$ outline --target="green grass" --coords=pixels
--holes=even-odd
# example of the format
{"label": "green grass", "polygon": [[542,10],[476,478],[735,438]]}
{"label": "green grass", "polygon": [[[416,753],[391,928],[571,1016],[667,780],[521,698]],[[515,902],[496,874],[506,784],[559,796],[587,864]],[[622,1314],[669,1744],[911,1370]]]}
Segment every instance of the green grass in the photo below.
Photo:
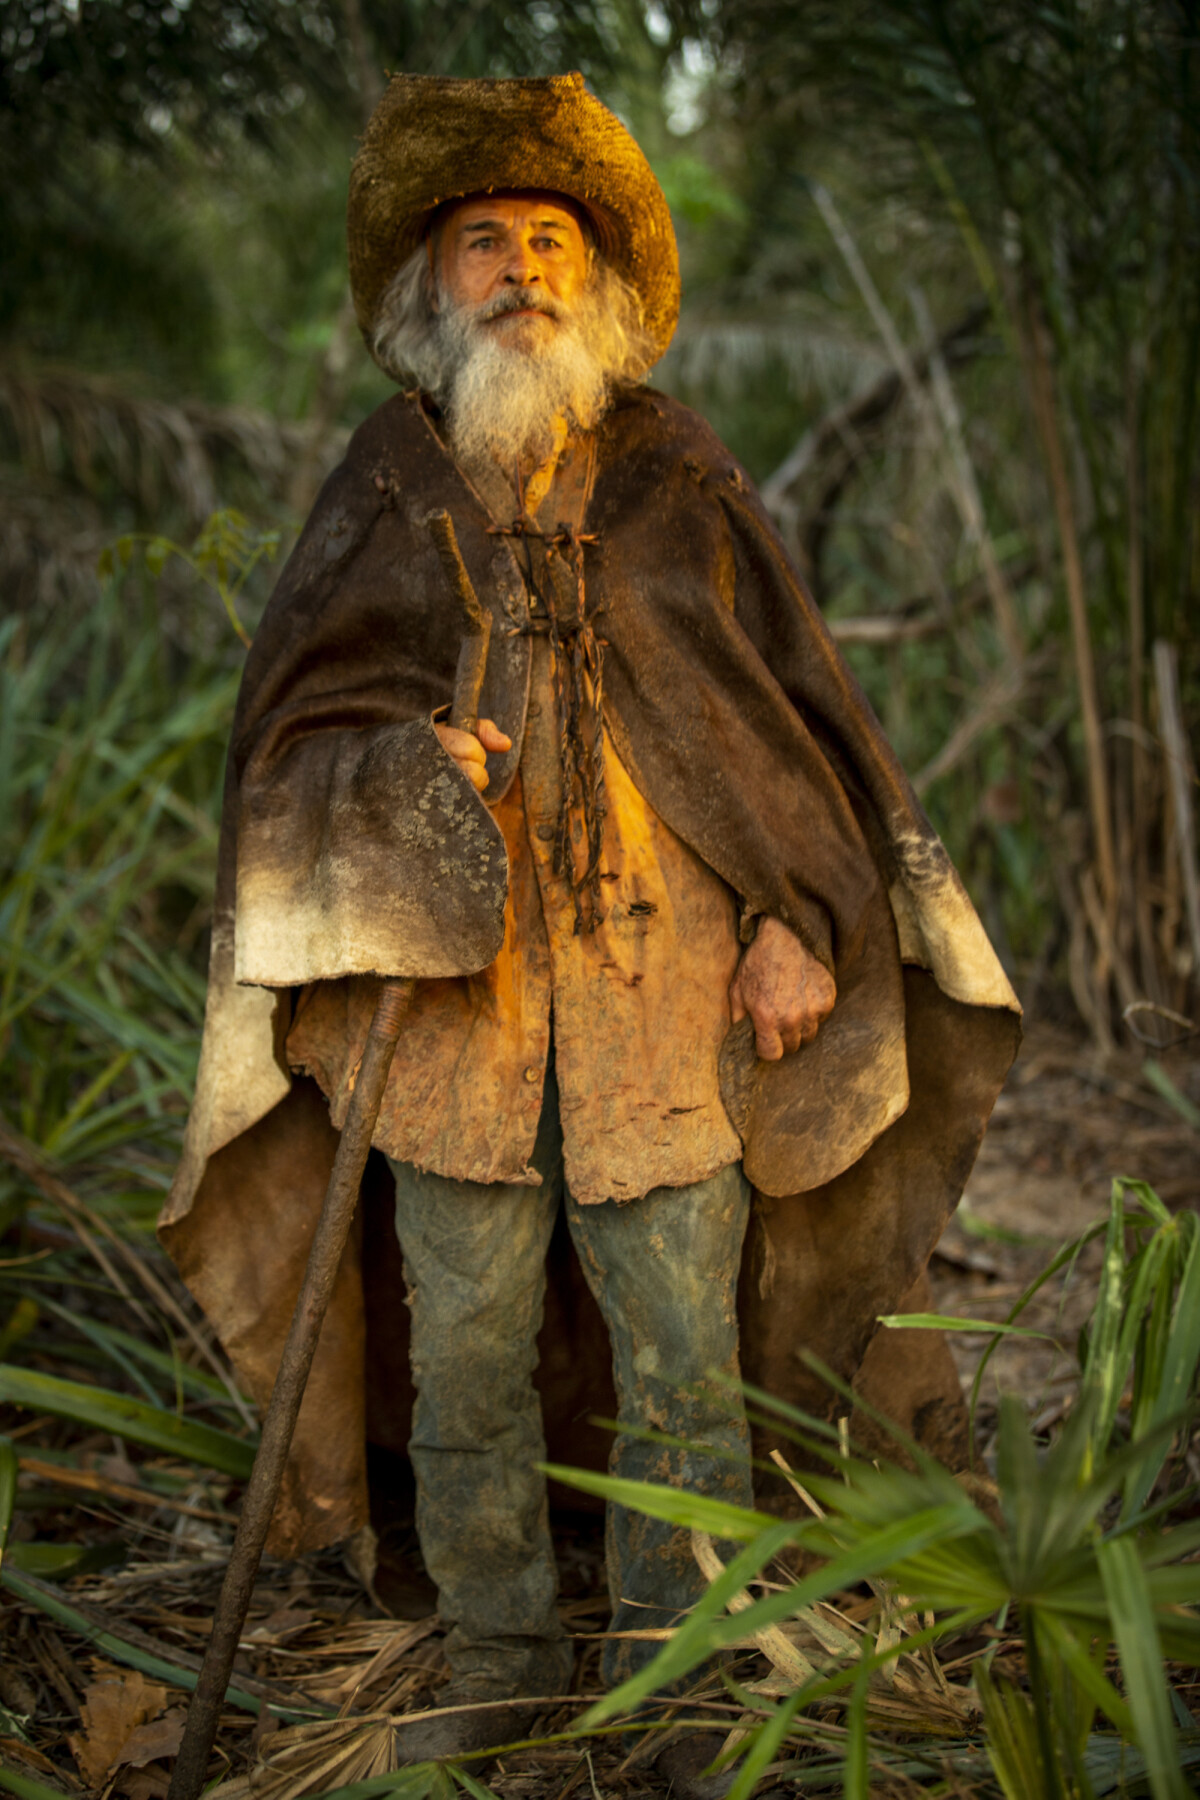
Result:
{"label": "green grass", "polygon": [[[181,646],[176,636],[211,642],[213,615],[177,619],[168,636],[154,589],[127,557],[112,557],[91,609],[55,617],[39,631],[13,619],[0,632],[0,1086],[4,1099],[0,1200],[0,1404],[65,1420],[78,1435],[105,1433],[178,1460],[244,1480],[253,1455],[249,1410],[202,1341],[185,1300],[151,1233],[177,1159],[199,1050],[224,755],[243,652],[231,632],[210,649]],[[52,1575],[72,1573],[67,1545],[16,1546],[9,1561]],[[239,544],[210,531],[201,551],[222,563],[210,575],[228,583]]]}
{"label": "green grass", "polygon": [[[583,1732],[629,1712],[710,1659],[866,1582],[877,1595],[879,1634],[867,1629],[854,1654],[829,1657],[792,1693],[746,1717],[752,1739],[730,1800],[749,1800],[758,1770],[788,1747],[794,1757],[817,1741],[811,1709],[834,1702],[844,1707],[843,1794],[866,1800],[869,1769],[896,1763],[900,1745],[869,1728],[872,1692],[891,1664],[925,1644],[978,1643],[969,1656],[992,1777],[1008,1800],[1082,1800],[1125,1787],[1121,1758],[1158,1800],[1181,1800],[1193,1790],[1182,1772],[1196,1749],[1195,1728],[1172,1694],[1165,1663],[1200,1663],[1200,1523],[1171,1523],[1193,1495],[1185,1461],[1196,1401],[1200,1337],[1198,1221],[1190,1212],[1173,1217],[1144,1183],[1116,1182],[1108,1218],[1083,1237],[1105,1236],[1105,1257],[1095,1305],[1081,1340],[1078,1392],[1063,1424],[1047,1445],[1036,1440],[1021,1398],[1003,1395],[999,1411],[995,1508],[981,1507],[958,1480],[884,1419],[904,1462],[882,1463],[856,1456],[835,1428],[751,1390],[752,1413],[791,1440],[817,1472],[802,1476],[812,1511],[799,1519],[770,1518],[658,1487],[553,1466],[548,1473],[584,1492],[744,1546],[649,1665],[592,1708],[579,1725]],[[1005,1632],[1021,1641],[1025,1681],[989,1666]],[[777,1558],[803,1552],[806,1574],[781,1578]],[[973,1747],[943,1742],[926,1751],[930,1766]],[[767,1584],[748,1607],[730,1603],[760,1581]],[[827,1370],[819,1370],[850,1405],[855,1396]],[[1042,1276],[1012,1310],[1016,1318],[1047,1277]],[[1079,1243],[1054,1258],[1052,1270],[1068,1265]],[[922,1315],[898,1322],[921,1328],[931,1321]],[[900,1615],[901,1631],[882,1629]]]}
{"label": "green grass", "polygon": [[[51,1161],[68,1165],[96,1204],[122,1224],[149,1229],[174,1162],[194,1076],[204,995],[204,943],[213,884],[222,764],[238,674],[235,657],[181,657],[140,612],[133,579],[105,581],[95,606],[80,618],[53,623],[38,635],[15,619],[0,634],[0,1076],[10,1122]],[[29,1190],[9,1173],[0,1176],[0,1222],[7,1223],[29,1202]]]}
{"label": "green grass", "polygon": [[[749,1741],[732,1800],[747,1800],[758,1773],[781,1760],[800,1758],[807,1788],[863,1797],[881,1770],[924,1784],[945,1764],[972,1792],[1034,1800],[1080,1800],[1147,1782],[1156,1800],[1178,1800],[1195,1747],[1164,1672],[1164,1659],[1200,1663],[1200,1526],[1170,1523],[1187,1497],[1186,1455],[1200,1353],[1200,1224],[1134,1181],[1116,1184],[1109,1216],[1083,1236],[1105,1240],[1096,1305],[1079,1343],[1079,1394],[1052,1442],[1038,1443],[1015,1396],[1000,1404],[994,1511],[906,1441],[895,1464],[865,1461],[829,1427],[756,1394],[750,1404],[818,1467],[803,1478],[816,1511],[798,1520],[733,1509],[695,1497],[555,1468],[558,1478],[742,1548],[651,1666],[591,1711],[580,1730],[597,1731],[719,1650],[813,1616],[812,1607],[864,1586],[876,1596],[880,1629],[848,1628],[807,1679],[773,1700],[746,1694]],[[136,569],[116,556],[93,610],[33,632],[11,622],[0,635],[0,1062],[16,1153],[0,1172],[0,1226],[14,1250],[0,1265],[0,1402],[171,1457],[173,1464],[244,1478],[254,1449],[246,1405],[204,1361],[149,1232],[178,1153],[198,1053],[222,766],[242,652],[231,632],[213,652],[173,647],[155,613],[137,605]],[[978,1732],[959,1739],[882,1731],[872,1707],[903,1663],[969,1640]],[[98,1547],[63,1539],[15,1545],[3,1562],[4,1585],[66,1623],[60,1603],[31,1576],[80,1573]],[[478,1785],[457,1772],[399,1776],[346,1791],[446,1794]],[[1078,1255],[1079,1242],[1061,1251],[993,1333],[994,1344],[1015,1332],[1033,1295]],[[7,1539],[15,1495],[16,1450],[0,1439],[0,1550]],[[1022,1644],[1024,1678],[992,1659],[1003,1633]],[[775,1558],[802,1549],[807,1573],[779,1581]],[[233,594],[239,569],[229,558],[211,574]],[[249,533],[238,554],[259,557],[262,542]]]}

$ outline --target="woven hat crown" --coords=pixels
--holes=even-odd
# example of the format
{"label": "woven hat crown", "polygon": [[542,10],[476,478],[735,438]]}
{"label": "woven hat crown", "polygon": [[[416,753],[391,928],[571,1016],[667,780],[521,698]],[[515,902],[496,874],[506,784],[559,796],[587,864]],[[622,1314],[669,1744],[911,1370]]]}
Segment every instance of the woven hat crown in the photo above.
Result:
{"label": "woven hat crown", "polygon": [[635,290],[659,356],[666,350],[678,320],[680,288],[677,245],[666,199],[635,139],[611,111],[587,91],[580,73],[543,79],[463,80],[407,75],[394,76],[368,124],[351,172],[348,211],[349,269],[358,322],[369,344],[382,298],[395,273],[419,245],[433,215],[445,202],[483,192],[537,190],[561,193],[586,211],[601,253]]}

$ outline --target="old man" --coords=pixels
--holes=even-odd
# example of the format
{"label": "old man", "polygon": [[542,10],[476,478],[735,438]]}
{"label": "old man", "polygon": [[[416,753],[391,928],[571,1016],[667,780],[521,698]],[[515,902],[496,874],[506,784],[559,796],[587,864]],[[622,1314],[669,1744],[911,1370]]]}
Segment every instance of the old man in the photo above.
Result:
{"label": "old man", "polygon": [[[508,881],[502,949],[481,973],[420,983],[376,1124],[360,1241],[344,1263],[307,1396],[274,1537],[284,1551],[349,1537],[366,1519],[363,1443],[409,1433],[420,1542],[448,1630],[449,1703],[559,1694],[571,1679],[542,1476],[545,1436],[588,1409],[603,1319],[618,1414],[613,1470],[749,1502],[746,1423],[727,1388],[740,1369],[806,1405],[829,1401],[795,1353],[809,1344],[846,1377],[863,1381],[877,1318],[909,1295],[961,1187],[1017,1040],[1016,1002],[954,871],[738,465],[695,415],[640,383],[670,341],[679,308],[675,241],[662,192],[625,128],[573,76],[549,81],[456,82],[397,76],[371,121],[351,178],[350,272],[367,347],[404,390],[364,423],[324,490],[267,611],[247,664],[230,753],[208,1013],[197,1099],[162,1235],[256,1397],[268,1392],[333,1145],[356,1076],[379,979],[404,970],[395,897],[408,879],[404,768],[418,734],[435,730],[454,778],[474,790],[501,834]],[[606,1537],[614,1632],[675,1620],[703,1586],[683,1533],[616,1508]],[[495,629],[477,734],[445,724],[460,630],[425,522],[445,509]],[[876,1371],[876,1390],[934,1448],[953,1447],[957,1394],[938,1345]],[[405,1734],[408,1754],[444,1754],[496,1739],[495,1720],[464,1712]],[[388,1273],[380,1205],[392,1210],[405,1273]],[[615,1680],[643,1647],[615,1635],[604,1664]],[[546,1262],[556,1226],[573,1244],[546,1294]],[[645,1440],[647,1426],[689,1443],[685,1452]]]}

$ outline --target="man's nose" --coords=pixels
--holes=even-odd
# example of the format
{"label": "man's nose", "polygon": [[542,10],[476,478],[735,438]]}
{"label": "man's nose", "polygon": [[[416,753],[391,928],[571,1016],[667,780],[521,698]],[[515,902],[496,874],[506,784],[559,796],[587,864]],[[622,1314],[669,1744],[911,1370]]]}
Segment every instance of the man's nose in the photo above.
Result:
{"label": "man's nose", "polygon": [[504,283],[511,285],[532,285],[541,281],[542,277],[536,258],[525,244],[517,244],[512,249],[503,274]]}

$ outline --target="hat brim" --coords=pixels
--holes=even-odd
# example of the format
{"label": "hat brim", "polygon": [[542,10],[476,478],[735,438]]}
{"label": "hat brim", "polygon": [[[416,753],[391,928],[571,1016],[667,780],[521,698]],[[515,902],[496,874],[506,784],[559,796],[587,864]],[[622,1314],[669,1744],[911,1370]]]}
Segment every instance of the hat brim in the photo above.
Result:
{"label": "hat brim", "polygon": [[621,122],[587,90],[580,74],[545,79],[465,80],[395,75],[371,118],[351,172],[348,211],[349,268],[357,319],[369,343],[386,286],[419,244],[439,206],[482,192],[536,190],[563,194],[586,210],[602,254],[640,297],[645,324],[661,357],[670,342],[678,319],[680,287],[676,239],[666,199],[639,146]]}

